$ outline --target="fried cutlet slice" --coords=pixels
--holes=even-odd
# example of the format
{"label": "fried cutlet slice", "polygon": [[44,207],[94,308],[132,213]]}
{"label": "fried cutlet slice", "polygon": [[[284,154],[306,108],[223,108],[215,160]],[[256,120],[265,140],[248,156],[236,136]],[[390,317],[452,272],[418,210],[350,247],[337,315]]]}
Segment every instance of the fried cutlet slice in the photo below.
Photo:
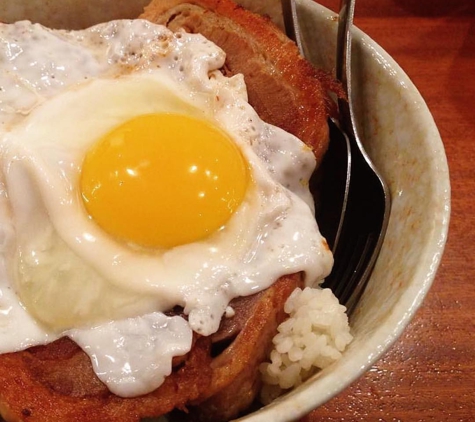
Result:
{"label": "fried cutlet slice", "polygon": [[[265,357],[277,326],[284,319],[283,306],[290,293],[302,282],[299,274],[282,277],[268,289],[246,299],[246,307],[241,311],[239,327],[224,335],[220,340],[230,344],[222,350],[222,344],[212,345],[212,337],[199,337],[186,357],[158,389],[148,395],[132,398],[123,398],[113,395],[95,375],[88,356],[71,340],[64,338],[45,346],[34,347],[24,351],[0,355],[0,413],[6,421],[105,422],[111,421],[135,422],[144,417],[159,416],[176,408],[185,410],[189,407],[192,412],[208,421],[228,420],[251,403],[259,388],[259,380],[257,376],[257,366]],[[226,401],[226,407],[221,406]]]}
{"label": "fried cutlet slice", "polygon": [[169,376],[161,387],[152,393],[132,399],[126,399],[115,396],[99,380],[94,373],[88,356],[73,342],[65,337],[46,346],[35,347],[25,351],[0,356],[0,412],[6,421],[52,421],[63,422],[70,421],[93,422],[122,421],[127,422],[138,421],[141,417],[166,413],[177,407],[183,407],[191,399],[198,397],[202,390],[208,386],[210,381],[210,372],[207,368],[210,364],[209,343],[206,339],[198,340],[184,363]]}
{"label": "fried cutlet slice", "polygon": [[200,33],[223,49],[227,55],[223,71],[226,75],[243,74],[248,91],[249,102],[263,120],[279,127],[295,135],[312,148],[319,164],[328,146],[328,130],[327,119],[334,106],[328,94],[329,90],[341,95],[341,88],[328,73],[316,69],[299,55],[298,49],[269,18],[252,13],[230,0],[154,0],[140,17],[166,26],[173,31],[183,30],[193,33]]}
{"label": "fried cutlet slice", "polygon": [[261,382],[258,367],[266,358],[269,354],[272,346],[272,338],[276,335],[278,325],[285,320],[284,304],[292,292],[303,285],[302,274],[295,274],[281,278],[269,289],[261,293],[253,307],[252,313],[245,323],[236,339],[221,353],[211,361],[212,377],[209,388],[195,401],[196,405],[190,409],[194,415],[194,420],[207,421],[226,421],[236,416],[251,405],[261,388]]}

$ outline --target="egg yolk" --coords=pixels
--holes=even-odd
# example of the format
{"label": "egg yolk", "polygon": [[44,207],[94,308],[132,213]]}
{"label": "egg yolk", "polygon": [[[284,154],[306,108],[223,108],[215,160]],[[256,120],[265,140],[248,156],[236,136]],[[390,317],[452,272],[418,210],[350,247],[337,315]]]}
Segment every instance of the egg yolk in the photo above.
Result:
{"label": "egg yolk", "polygon": [[87,212],[103,230],[124,241],[151,248],[168,248],[202,239],[221,228],[225,224],[241,203],[247,188],[249,176],[248,166],[239,148],[226,133],[207,121],[183,115],[162,113],[144,115],[131,119],[104,136],[87,152],[82,166],[80,189]]}

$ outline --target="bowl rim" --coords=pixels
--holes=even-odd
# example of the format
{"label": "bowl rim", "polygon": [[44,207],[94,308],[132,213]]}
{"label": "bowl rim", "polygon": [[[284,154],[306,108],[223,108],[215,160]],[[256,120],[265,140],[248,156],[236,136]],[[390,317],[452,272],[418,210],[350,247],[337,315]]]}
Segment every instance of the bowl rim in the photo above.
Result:
{"label": "bowl rim", "polygon": [[[398,80],[407,87],[414,102],[419,103],[418,112],[423,118],[427,133],[426,138],[433,147],[432,161],[439,174],[436,187],[437,207],[441,217],[439,225],[434,225],[426,242],[429,250],[426,258],[420,262],[409,286],[403,293],[400,300],[393,307],[390,315],[383,325],[373,332],[369,342],[354,354],[352,359],[337,370],[340,375],[346,372],[349,376],[340,378],[330,376],[309,381],[268,405],[235,421],[262,422],[271,420],[275,422],[284,422],[294,420],[307,414],[341,392],[367,371],[378,359],[382,357],[401,335],[418,310],[431,287],[441,260],[447,239],[450,217],[450,181],[448,164],[442,140],[435,122],[420,92],[397,62],[374,40],[358,28],[354,26],[353,31],[354,42],[370,45],[374,52],[378,54],[397,76]],[[336,14],[329,9],[311,0],[298,0],[299,3],[305,3],[306,8],[310,8],[323,19],[335,20]]]}

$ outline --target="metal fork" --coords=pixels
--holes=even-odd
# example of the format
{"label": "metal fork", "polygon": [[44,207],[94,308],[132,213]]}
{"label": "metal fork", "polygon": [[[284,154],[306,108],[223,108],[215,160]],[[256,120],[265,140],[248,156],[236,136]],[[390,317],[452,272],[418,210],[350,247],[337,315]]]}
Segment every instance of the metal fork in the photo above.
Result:
{"label": "metal fork", "polygon": [[[338,121],[330,121],[330,147],[322,165],[323,177],[319,194],[317,221],[333,252],[335,261],[332,272],[321,286],[331,288],[342,304],[346,305],[348,314],[352,314],[364,290],[378,257],[386,231],[390,210],[390,195],[387,186],[366,152],[357,133],[351,99],[351,30],[354,16],[355,0],[341,0],[338,25],[336,60],[336,75],[347,95],[348,101],[338,99],[339,117]],[[287,35],[296,42],[302,55],[310,57],[306,49],[312,48],[311,39],[304,43],[298,19],[296,0],[281,0]]]}

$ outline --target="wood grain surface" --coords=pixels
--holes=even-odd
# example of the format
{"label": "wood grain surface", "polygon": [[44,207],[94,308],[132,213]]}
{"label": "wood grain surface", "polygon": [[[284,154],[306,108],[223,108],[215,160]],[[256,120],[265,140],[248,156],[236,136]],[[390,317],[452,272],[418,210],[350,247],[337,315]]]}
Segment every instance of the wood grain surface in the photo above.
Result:
{"label": "wood grain surface", "polygon": [[[358,421],[438,421],[475,422],[475,213],[475,44],[475,0],[357,0],[355,24],[385,49],[401,66],[419,89],[433,115],[444,142],[451,175],[452,209],[448,241],[439,271],[429,294],[405,333],[386,355],[372,367],[370,371],[342,393],[301,420],[301,422]],[[338,12],[339,0],[320,0],[322,4]]]}

